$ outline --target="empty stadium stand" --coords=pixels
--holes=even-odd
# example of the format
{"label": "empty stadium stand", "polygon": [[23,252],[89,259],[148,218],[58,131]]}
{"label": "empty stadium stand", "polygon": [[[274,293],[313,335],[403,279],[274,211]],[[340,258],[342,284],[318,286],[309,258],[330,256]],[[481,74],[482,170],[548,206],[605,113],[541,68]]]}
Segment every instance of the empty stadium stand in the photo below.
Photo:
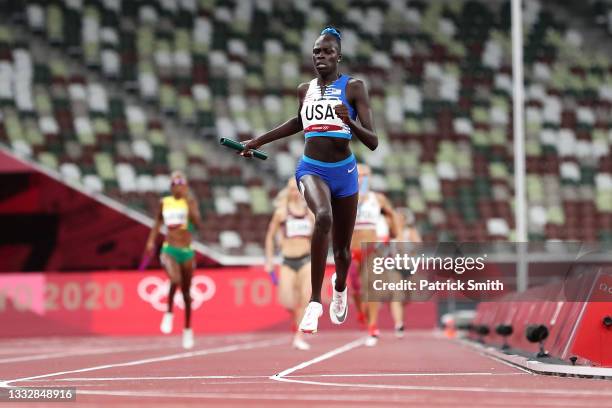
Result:
{"label": "empty stadium stand", "polygon": [[[320,28],[332,22],[343,31],[343,70],[367,81],[381,145],[373,154],[355,143],[355,153],[374,168],[373,188],[387,192],[396,206],[411,208],[426,241],[514,240],[510,22],[508,2],[365,1],[357,0],[270,1],[158,0],[53,0],[3,3],[6,10],[0,18],[0,142],[94,191],[102,192],[148,214],[167,187],[170,169],[187,169],[208,225],[201,240],[230,254],[261,254],[266,225],[272,210],[271,199],[292,171],[304,145],[299,136],[265,147],[274,156],[265,167],[246,167],[231,153],[217,150],[216,136],[249,139],[296,114],[295,86],[312,77],[310,50]],[[525,63],[527,182],[530,240],[612,241],[612,65],[606,53],[589,55],[582,51],[582,34],[556,17],[553,9],[533,0],[526,3]]]}

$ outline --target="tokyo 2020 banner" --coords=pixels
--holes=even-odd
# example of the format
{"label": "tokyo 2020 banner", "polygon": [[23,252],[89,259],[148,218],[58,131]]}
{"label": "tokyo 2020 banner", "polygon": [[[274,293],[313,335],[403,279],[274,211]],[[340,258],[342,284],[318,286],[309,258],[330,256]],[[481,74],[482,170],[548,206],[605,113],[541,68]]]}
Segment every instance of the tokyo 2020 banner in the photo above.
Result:
{"label": "tokyo 2020 banner", "polygon": [[[105,271],[85,273],[38,273],[0,274],[0,337],[92,334],[123,335],[158,334],[162,312],[166,310],[169,280],[163,271]],[[261,267],[243,268],[198,269],[193,278],[191,291],[192,303],[192,326],[197,333],[219,333],[248,332],[266,330],[288,330],[291,326],[289,313],[278,303],[276,288]],[[407,304],[408,328],[430,328],[434,326],[437,318],[436,306],[432,303]],[[184,305],[181,293],[177,290],[175,301],[175,316],[174,333],[182,331]],[[331,290],[327,278],[324,288],[324,302],[328,303]],[[351,319],[346,328],[357,328],[357,324]]]}

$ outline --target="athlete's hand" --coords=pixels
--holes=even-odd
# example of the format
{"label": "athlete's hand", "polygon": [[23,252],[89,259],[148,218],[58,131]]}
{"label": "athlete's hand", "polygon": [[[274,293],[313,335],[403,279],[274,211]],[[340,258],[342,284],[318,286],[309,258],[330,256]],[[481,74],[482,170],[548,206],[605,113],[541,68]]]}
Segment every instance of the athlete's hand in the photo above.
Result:
{"label": "athlete's hand", "polygon": [[155,243],[151,241],[150,241],[146,243],[144,255],[149,257],[152,256],[155,248]]}
{"label": "athlete's hand", "polygon": [[334,109],[335,113],[342,122],[350,126],[351,120],[347,106],[343,104],[339,104],[334,106]]}
{"label": "athlete's hand", "polygon": [[250,139],[240,143],[244,144],[243,145],[244,149],[240,152],[238,152],[238,154],[244,157],[252,157],[253,155],[251,151],[253,149],[257,149],[260,147],[258,141],[257,143],[257,139]]}
{"label": "athlete's hand", "polygon": [[274,286],[278,286],[278,277],[275,269],[269,269],[268,272],[270,279]]}

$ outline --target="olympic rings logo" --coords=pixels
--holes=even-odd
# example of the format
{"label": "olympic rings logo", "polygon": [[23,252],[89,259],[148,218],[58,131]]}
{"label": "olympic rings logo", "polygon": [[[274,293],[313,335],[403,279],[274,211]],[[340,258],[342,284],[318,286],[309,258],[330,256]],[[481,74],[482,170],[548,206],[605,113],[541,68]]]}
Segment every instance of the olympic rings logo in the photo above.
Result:
{"label": "olympic rings logo", "polygon": [[612,286],[608,286],[606,283],[602,282],[601,284],[600,282],[599,290],[603,291],[604,293],[611,294],[612,296]]}
{"label": "olympic rings logo", "polygon": [[[162,312],[167,311],[167,300],[170,283],[169,279],[165,279],[154,276],[149,276],[142,279],[137,286],[137,290],[138,294],[143,301],[150,303],[155,310]],[[190,291],[192,302],[192,310],[196,310],[213,297],[216,291],[216,286],[213,280],[206,275],[193,276]],[[174,295],[174,301],[176,306],[184,310],[185,303],[179,289]]]}

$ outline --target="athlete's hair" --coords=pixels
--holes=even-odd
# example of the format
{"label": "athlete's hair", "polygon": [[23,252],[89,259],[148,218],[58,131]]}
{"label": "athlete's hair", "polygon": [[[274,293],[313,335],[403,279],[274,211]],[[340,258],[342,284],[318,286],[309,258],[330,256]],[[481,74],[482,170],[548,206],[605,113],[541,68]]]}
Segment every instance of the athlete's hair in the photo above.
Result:
{"label": "athlete's hair", "polygon": [[[181,171],[176,170],[171,173],[170,180],[170,186],[171,188],[176,185],[183,185],[188,186],[188,182],[185,174]],[[180,180],[180,182],[175,182],[175,180]]]}
{"label": "athlete's hair", "polygon": [[332,26],[327,26],[321,31],[320,35],[323,36],[332,36],[336,40],[338,47],[338,52],[341,52],[341,31],[336,28]]}
{"label": "athlete's hair", "polygon": [[170,174],[171,179],[177,178],[181,178],[186,180],[187,179],[185,173],[182,171],[178,170],[174,170],[173,172],[172,170],[171,176]]}

